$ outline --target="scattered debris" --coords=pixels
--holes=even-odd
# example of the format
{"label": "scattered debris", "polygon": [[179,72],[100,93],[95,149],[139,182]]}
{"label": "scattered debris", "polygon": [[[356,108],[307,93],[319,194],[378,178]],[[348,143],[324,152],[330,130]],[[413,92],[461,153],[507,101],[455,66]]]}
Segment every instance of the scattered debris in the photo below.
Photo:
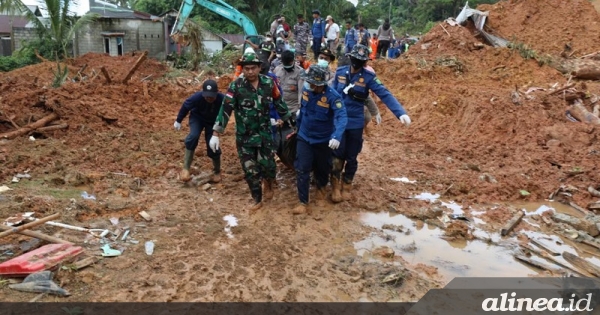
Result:
{"label": "scattered debris", "polygon": [[538,261],[536,261],[523,255],[518,254],[513,256],[515,257],[515,258],[528,264],[541,269],[544,270],[555,272],[559,272],[561,270],[558,268],[556,268],[545,263]]}
{"label": "scattered debris", "polygon": [[0,186],[0,193],[12,190],[12,189],[5,185],[1,185],[3,186]]}
{"label": "scattered debris", "polygon": [[416,180],[410,180],[406,177],[400,177],[398,178],[389,178],[393,181],[395,181],[405,183],[416,183]]}
{"label": "scattered debris", "polygon": [[507,224],[501,230],[501,235],[504,236],[508,235],[514,228],[518,225],[525,214],[525,212],[519,210]]}
{"label": "scattered debris", "polygon": [[119,218],[118,218],[112,217],[114,218],[110,218],[109,221],[114,225],[118,225],[119,223]]}
{"label": "scattered debris", "polygon": [[385,246],[380,246],[382,247],[378,247],[373,250],[373,254],[379,256],[386,258],[393,258],[395,254],[394,250],[392,248]]}
{"label": "scattered debris", "polygon": [[234,238],[231,228],[237,226],[238,224],[237,219],[235,216],[231,215],[227,215],[223,218],[227,223],[225,229],[224,229],[226,233],[229,238]]}
{"label": "scattered debris", "polygon": [[153,254],[154,250],[154,242],[152,241],[147,241],[145,244],[145,253],[149,256],[151,256]]}
{"label": "scattered debris", "polygon": [[110,244],[106,244],[100,248],[103,250],[102,256],[107,257],[114,257],[119,256],[122,254],[121,251],[114,249],[111,248]]}
{"label": "scattered debris", "polygon": [[49,271],[41,271],[43,272],[34,273],[27,276],[22,283],[16,284],[10,284],[9,288],[20,291],[38,293],[45,293],[57,295],[62,296],[68,296],[71,294],[57,285],[52,279],[52,273]]}
{"label": "scattered debris", "polygon": [[577,268],[596,277],[600,277],[600,267],[597,266],[584,259],[572,254],[568,252],[564,252],[563,251],[562,256],[566,261],[570,263]]}
{"label": "scattered debris", "polygon": [[49,244],[29,252],[0,264],[0,275],[15,276],[19,276],[28,275],[37,272],[50,269],[60,263],[69,261],[83,252],[83,248],[82,247],[65,244]]}
{"label": "scattered debris", "polygon": [[145,211],[141,211],[140,213],[139,211],[139,215],[144,219],[147,221],[152,221],[152,217]]}
{"label": "scattered debris", "polygon": [[93,195],[87,195],[89,194],[85,191],[81,193],[81,197],[86,200],[96,200],[96,197]]}

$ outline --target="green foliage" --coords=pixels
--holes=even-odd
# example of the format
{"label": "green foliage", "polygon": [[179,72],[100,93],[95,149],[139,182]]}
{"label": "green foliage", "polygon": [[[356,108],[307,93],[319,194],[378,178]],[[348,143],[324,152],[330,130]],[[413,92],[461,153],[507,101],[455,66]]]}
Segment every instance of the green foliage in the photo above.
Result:
{"label": "green foliage", "polygon": [[54,79],[52,85],[55,89],[61,86],[64,82],[67,77],[68,73],[68,69],[67,65],[64,65],[64,67],[61,67],[61,64],[57,58],[56,65],[57,63],[57,69],[56,71],[52,70],[52,71],[54,75]]}
{"label": "green foliage", "polygon": [[226,45],[224,49],[214,54],[206,60],[207,65],[213,69],[214,69],[217,75],[220,75],[227,72],[231,72],[230,68],[235,60],[240,59],[240,51],[234,48],[230,45]]}
{"label": "green foliage", "polygon": [[23,43],[23,47],[19,50],[14,52],[12,56],[8,56],[0,57],[0,72],[6,72],[29,65],[39,63],[40,61],[36,55],[36,51],[42,58],[50,59],[54,57],[54,52],[59,51],[60,49],[56,42],[46,39],[38,39]]}

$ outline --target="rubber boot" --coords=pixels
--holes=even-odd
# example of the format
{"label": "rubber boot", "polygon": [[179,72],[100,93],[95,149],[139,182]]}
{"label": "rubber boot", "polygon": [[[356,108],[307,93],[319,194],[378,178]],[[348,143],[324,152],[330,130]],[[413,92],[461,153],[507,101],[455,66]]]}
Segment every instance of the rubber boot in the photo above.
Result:
{"label": "rubber boot", "polygon": [[308,207],[306,204],[302,203],[299,204],[299,205],[292,209],[292,214],[297,215],[304,214],[308,213]]}
{"label": "rubber boot", "polygon": [[191,180],[191,178],[189,170],[192,163],[194,152],[191,150],[186,149],[185,151],[184,158],[184,163],[183,168],[180,174],[180,179],[184,182]]}
{"label": "rubber boot", "polygon": [[325,187],[320,187],[322,188],[317,188],[315,196],[315,201],[318,207],[324,206],[326,198],[326,192]]}
{"label": "rubber boot", "polygon": [[221,163],[220,156],[212,159],[213,167],[213,173],[210,179],[211,182],[214,183],[219,183],[221,180],[221,173],[220,175],[221,169]]}
{"label": "rubber boot", "polygon": [[257,190],[251,189],[251,192],[254,203],[253,201],[252,205],[248,208],[249,210],[250,211],[255,211],[261,208],[263,204],[262,201],[263,193],[262,195],[262,190],[259,186]]}
{"label": "rubber boot", "polygon": [[274,179],[263,179],[263,195],[265,200],[269,200],[273,198],[274,194],[273,187]]}
{"label": "rubber boot", "polygon": [[347,183],[344,181],[342,181],[342,200],[346,201],[351,199],[352,185],[352,183]]}
{"label": "rubber boot", "polygon": [[341,189],[341,179],[337,178],[332,175],[330,179],[332,187],[332,194],[331,196],[332,202],[337,203],[341,202],[343,199],[342,200]]}

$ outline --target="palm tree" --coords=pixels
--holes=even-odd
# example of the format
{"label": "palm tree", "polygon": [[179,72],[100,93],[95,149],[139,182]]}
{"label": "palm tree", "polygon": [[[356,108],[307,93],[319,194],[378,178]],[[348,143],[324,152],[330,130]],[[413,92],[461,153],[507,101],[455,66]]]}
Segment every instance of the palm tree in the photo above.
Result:
{"label": "palm tree", "polygon": [[74,1],[70,0],[39,0],[41,8],[47,10],[47,25],[45,24],[19,0],[2,0],[0,4],[0,9],[9,10],[13,12],[20,12],[24,14],[29,21],[33,23],[36,30],[39,34],[41,39],[53,42],[55,49],[54,53],[63,57],[68,57],[68,49],[76,32],[82,27],[87,24],[94,21],[99,15],[88,13],[81,17],[76,17],[71,14],[70,8]]}

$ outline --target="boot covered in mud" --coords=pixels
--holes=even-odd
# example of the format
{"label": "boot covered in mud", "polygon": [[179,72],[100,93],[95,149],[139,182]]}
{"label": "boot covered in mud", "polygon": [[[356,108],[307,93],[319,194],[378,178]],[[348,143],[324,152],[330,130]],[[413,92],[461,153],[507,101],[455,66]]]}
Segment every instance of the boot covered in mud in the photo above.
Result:
{"label": "boot covered in mud", "polygon": [[265,200],[269,200],[273,198],[274,194],[273,188],[275,179],[263,179],[263,195]]}
{"label": "boot covered in mud", "polygon": [[221,163],[220,156],[217,157],[212,159],[213,167],[213,173],[210,178],[210,181],[213,183],[219,183],[221,180]]}
{"label": "boot covered in mud", "polygon": [[308,205],[303,203],[299,203],[296,207],[292,209],[292,214],[297,215],[303,214],[307,214],[308,212]]}
{"label": "boot covered in mud", "polygon": [[251,191],[253,202],[248,208],[248,210],[252,212],[257,210],[261,208],[263,204],[262,201],[263,193],[262,195],[262,190],[260,186],[251,189]]}
{"label": "boot covered in mud", "polygon": [[315,194],[315,199],[316,203],[318,206],[322,206],[325,204],[326,196],[326,192],[325,187],[318,187]]}
{"label": "boot covered in mud", "polygon": [[341,189],[341,179],[336,177],[332,175],[330,179],[332,187],[332,191],[331,198],[332,202],[337,203],[341,202],[343,199],[342,200]]}
{"label": "boot covered in mud", "polygon": [[352,189],[353,187],[352,182],[348,183],[346,181],[342,181],[342,188],[341,192],[342,200],[347,201],[351,199],[352,193],[351,195]]}
{"label": "boot covered in mud", "polygon": [[186,149],[185,151],[184,158],[183,168],[180,174],[180,178],[182,182],[187,182],[191,180],[191,178],[189,170],[191,166],[193,158],[194,152],[191,150]]}

